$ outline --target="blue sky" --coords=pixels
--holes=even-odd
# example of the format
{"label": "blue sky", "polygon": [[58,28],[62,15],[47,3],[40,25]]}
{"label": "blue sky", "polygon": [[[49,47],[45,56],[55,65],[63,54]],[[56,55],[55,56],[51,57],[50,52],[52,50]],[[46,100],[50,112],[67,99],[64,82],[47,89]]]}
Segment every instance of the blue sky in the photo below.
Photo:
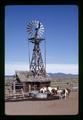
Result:
{"label": "blue sky", "polygon": [[[44,26],[45,30],[44,35],[45,40],[46,38],[46,46],[47,68],[47,72],[55,72],[74,73],[72,74],[78,73],[78,6],[72,5],[10,5],[5,7],[5,74],[14,74],[15,70],[20,69],[24,70],[28,70],[28,35],[27,30],[26,28],[28,23],[33,20],[39,20]],[[44,45],[44,43],[41,44]]]}

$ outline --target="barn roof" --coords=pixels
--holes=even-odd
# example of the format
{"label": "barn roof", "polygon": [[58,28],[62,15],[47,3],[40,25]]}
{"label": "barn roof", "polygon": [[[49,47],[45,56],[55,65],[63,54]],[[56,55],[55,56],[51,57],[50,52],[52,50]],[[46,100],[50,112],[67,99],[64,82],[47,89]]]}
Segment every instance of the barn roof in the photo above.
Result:
{"label": "barn roof", "polygon": [[41,76],[35,77],[33,76],[32,72],[28,71],[15,71],[16,77],[17,75],[17,80],[19,80],[21,82],[50,82],[50,78],[49,77],[45,77],[47,78]]}

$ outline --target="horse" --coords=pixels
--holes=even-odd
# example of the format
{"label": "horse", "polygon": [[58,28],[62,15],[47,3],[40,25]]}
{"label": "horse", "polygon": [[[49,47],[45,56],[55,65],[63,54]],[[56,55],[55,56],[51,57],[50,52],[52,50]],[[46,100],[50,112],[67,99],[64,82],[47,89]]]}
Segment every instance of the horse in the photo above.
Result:
{"label": "horse", "polygon": [[44,93],[47,92],[47,88],[45,87],[41,88],[39,91],[40,93]]}
{"label": "horse", "polygon": [[57,90],[53,88],[51,91],[51,94],[56,95],[57,94]]}
{"label": "horse", "polygon": [[57,93],[61,99],[62,98],[64,97],[66,100],[67,95],[68,97],[70,93],[70,89],[66,88],[65,89],[61,89],[57,90]]}
{"label": "horse", "polygon": [[67,88],[63,89],[59,89],[59,87],[53,87],[55,88],[51,87],[44,87],[40,89],[39,92],[42,93],[47,93],[49,95],[59,95],[60,98],[63,98],[63,96],[66,100],[67,95],[68,97],[70,93],[70,89]]}
{"label": "horse", "polygon": [[68,95],[67,93],[68,97],[71,91],[69,88],[66,88],[66,90],[68,91]]}
{"label": "horse", "polygon": [[59,89],[56,87],[52,88],[54,87],[48,87],[47,89],[50,93],[54,92],[53,93]]}

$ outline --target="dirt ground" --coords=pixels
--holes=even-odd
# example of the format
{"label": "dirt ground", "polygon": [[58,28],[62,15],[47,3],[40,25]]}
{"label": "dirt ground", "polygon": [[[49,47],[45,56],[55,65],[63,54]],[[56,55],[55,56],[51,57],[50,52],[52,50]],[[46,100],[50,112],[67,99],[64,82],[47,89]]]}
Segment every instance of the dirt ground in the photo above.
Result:
{"label": "dirt ground", "polygon": [[78,114],[79,105],[78,96],[78,92],[71,92],[69,96],[65,101],[65,99],[59,100],[61,99],[57,100],[43,101],[29,101],[13,102],[5,102],[5,114],[8,115],[74,115]]}

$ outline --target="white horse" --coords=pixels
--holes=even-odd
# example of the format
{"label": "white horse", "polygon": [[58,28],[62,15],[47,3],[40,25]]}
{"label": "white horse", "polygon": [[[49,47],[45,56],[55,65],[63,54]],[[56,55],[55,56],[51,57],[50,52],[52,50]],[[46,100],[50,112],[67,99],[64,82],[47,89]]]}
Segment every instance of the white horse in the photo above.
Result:
{"label": "white horse", "polygon": [[58,92],[57,93],[61,99],[62,98],[65,97],[65,100],[68,95],[69,97],[69,92],[71,92],[67,89],[60,89],[56,91]]}
{"label": "white horse", "polygon": [[56,87],[49,87],[47,88],[50,93],[53,93],[53,91],[57,91],[59,89]]}
{"label": "white horse", "polygon": [[51,94],[52,90],[52,87],[48,87],[47,89]]}
{"label": "white horse", "polygon": [[46,91],[47,93],[47,89],[48,88],[44,87],[40,89],[39,92],[45,93]]}

